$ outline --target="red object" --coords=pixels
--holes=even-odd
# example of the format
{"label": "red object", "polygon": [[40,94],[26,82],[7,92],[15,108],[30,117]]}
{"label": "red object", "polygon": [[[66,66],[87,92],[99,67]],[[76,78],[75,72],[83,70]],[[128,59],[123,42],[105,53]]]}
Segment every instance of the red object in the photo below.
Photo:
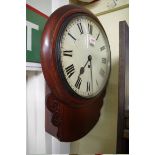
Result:
{"label": "red object", "polygon": [[40,15],[41,16],[42,16],[48,19],[48,16],[40,11],[33,7],[28,4],[26,4],[26,7],[31,10]]}

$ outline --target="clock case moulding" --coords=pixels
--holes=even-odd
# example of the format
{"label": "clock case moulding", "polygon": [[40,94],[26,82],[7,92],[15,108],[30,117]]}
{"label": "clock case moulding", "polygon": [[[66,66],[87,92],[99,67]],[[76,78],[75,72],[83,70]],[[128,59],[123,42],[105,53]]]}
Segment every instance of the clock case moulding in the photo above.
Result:
{"label": "clock case moulding", "polygon": [[61,28],[65,21],[73,15],[76,16],[81,15],[85,15],[90,17],[94,19],[98,23],[102,26],[97,18],[89,11],[82,7],[74,5],[66,5],[56,10],[54,13],[52,13],[48,20],[46,24],[42,35],[41,46],[41,63],[43,72],[46,82],[46,90],[45,123],[45,130],[50,134],[57,138],[61,141],[68,142],[74,141],[79,139],[88,133],[94,126],[97,122],[100,116],[100,110],[103,104],[103,98],[105,95],[107,82],[101,93],[96,96],[91,98],[87,98],[81,97],[70,91],[67,86],[64,79],[62,77],[57,59],[57,47],[58,35]]}

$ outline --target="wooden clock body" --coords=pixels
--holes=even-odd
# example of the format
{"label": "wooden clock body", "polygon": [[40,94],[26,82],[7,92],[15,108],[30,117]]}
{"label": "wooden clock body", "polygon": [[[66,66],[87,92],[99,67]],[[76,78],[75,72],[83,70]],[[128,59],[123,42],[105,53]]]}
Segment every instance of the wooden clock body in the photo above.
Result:
{"label": "wooden clock body", "polygon": [[69,18],[73,16],[80,15],[84,15],[88,16],[92,18],[101,25],[97,18],[90,12],[84,8],[73,5],[66,5],[56,10],[49,18],[45,26],[44,31],[42,36],[41,47],[41,63],[43,71],[44,76],[47,83],[46,95],[45,118],[45,130],[57,138],[61,141],[70,142],[79,139],[88,133],[94,126],[97,122],[99,118],[100,114],[100,110],[103,104],[103,99],[106,89],[106,85],[101,93],[94,97],[90,98],[85,98],[81,97],[70,91],[64,82],[64,80],[61,75],[61,73],[58,66],[59,66],[57,59],[57,47],[56,47],[60,30],[64,22]]}

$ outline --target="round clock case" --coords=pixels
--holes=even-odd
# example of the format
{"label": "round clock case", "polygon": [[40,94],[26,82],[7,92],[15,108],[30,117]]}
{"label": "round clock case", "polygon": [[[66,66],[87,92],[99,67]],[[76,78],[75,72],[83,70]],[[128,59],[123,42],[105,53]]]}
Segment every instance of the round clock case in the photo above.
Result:
{"label": "round clock case", "polygon": [[[56,137],[61,141],[73,141],[78,139],[82,137],[90,131],[97,122],[99,118],[100,114],[100,110],[103,104],[103,98],[105,94],[107,83],[109,78],[110,70],[110,49],[107,37],[103,28],[98,19],[89,11],[82,7],[77,6],[73,5],[65,5],[54,12],[49,18],[46,24],[42,35],[41,48],[41,63],[44,76],[47,84],[46,95],[46,100],[45,113],[46,111],[45,120],[45,127],[46,131]],[[87,95],[82,95],[72,88],[67,79],[64,69],[62,65],[61,54],[62,51],[60,50],[61,46],[62,37],[65,32],[68,23],[76,17],[86,17],[93,20],[100,27],[104,33],[104,37],[106,42],[106,47],[109,53],[107,57],[108,61],[108,65],[104,85],[100,91],[93,95],[85,94]],[[71,36],[74,41],[75,37]],[[91,64],[91,60],[87,60],[90,62],[89,65]],[[69,76],[72,76],[72,72]]]}

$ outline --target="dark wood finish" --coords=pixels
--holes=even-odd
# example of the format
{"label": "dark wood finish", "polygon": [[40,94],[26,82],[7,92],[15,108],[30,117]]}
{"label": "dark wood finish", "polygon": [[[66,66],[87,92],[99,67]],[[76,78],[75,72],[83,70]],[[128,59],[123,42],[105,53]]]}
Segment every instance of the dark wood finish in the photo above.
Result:
{"label": "dark wood finish", "polygon": [[46,117],[45,115],[46,120],[45,123],[46,121],[45,128],[46,126],[46,131],[56,137],[61,141],[71,142],[81,138],[82,137],[88,133],[94,126],[97,122],[99,118],[100,114],[100,110],[102,106],[103,103],[102,100],[101,100],[95,104],[91,104],[91,105],[78,108],[76,107],[67,106],[53,95],[52,94],[48,94],[50,95],[47,95],[46,109]]}
{"label": "dark wood finish", "polygon": [[103,97],[105,93],[105,87],[102,92],[102,93],[95,97],[88,99],[76,96],[70,93],[65,86],[58,70],[58,65],[56,60],[57,52],[56,47],[57,37],[60,29],[62,25],[71,15],[75,14],[81,14],[89,16],[95,20],[101,25],[99,21],[92,13],[85,9],[81,7],[73,5],[66,5],[56,10],[49,18],[45,26],[44,31],[42,36],[41,47],[41,63],[43,71],[44,76],[47,83],[46,105],[45,126],[46,131],[56,137],[61,141],[72,141],[76,140],[80,138],[89,132],[97,122],[99,118],[100,114],[100,110],[102,106],[103,102]]}
{"label": "dark wood finish", "polygon": [[121,21],[119,24],[119,70],[118,93],[118,119],[117,138],[117,153],[121,153],[119,154],[125,153],[129,154],[129,140],[124,137],[124,134],[127,138],[127,133],[128,132],[124,133],[126,125],[125,118],[125,105],[128,101],[128,95],[130,94],[125,94],[129,92],[127,91],[128,87],[128,81],[125,80],[128,79],[129,65],[129,29],[127,24],[125,21]]}

